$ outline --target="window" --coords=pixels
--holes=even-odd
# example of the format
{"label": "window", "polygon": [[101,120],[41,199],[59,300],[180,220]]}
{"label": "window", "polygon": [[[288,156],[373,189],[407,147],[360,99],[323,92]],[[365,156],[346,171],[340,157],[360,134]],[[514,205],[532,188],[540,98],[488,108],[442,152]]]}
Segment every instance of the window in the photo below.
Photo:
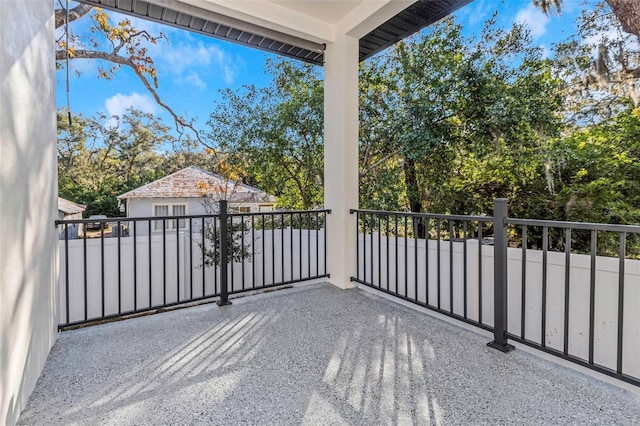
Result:
{"label": "window", "polygon": [[247,206],[243,206],[238,208],[239,213],[249,213],[251,212],[251,208]]}
{"label": "window", "polygon": [[[164,217],[169,215],[169,209],[168,205],[158,205],[154,206],[154,216],[159,217]],[[159,221],[154,221],[154,231],[160,231],[163,229],[163,221],[157,220]],[[166,221],[164,221],[167,225]]]}
{"label": "window", "polygon": [[[186,205],[173,205],[173,210],[172,215],[175,216],[185,216],[186,214]],[[186,229],[186,219],[179,219],[178,222],[179,229]],[[175,226],[175,221],[172,221],[172,225]]]}
{"label": "window", "polygon": [[273,211],[273,205],[269,204],[264,204],[259,206],[259,211],[262,212],[269,212]]}
{"label": "window", "polygon": [[[187,212],[186,204],[165,204],[161,205],[153,205],[153,215],[157,217],[176,216],[186,216]],[[167,220],[158,220],[154,221],[154,231],[163,231],[163,226],[168,230],[176,230],[176,219]],[[179,229],[187,229],[187,223],[186,219],[177,219]]]}

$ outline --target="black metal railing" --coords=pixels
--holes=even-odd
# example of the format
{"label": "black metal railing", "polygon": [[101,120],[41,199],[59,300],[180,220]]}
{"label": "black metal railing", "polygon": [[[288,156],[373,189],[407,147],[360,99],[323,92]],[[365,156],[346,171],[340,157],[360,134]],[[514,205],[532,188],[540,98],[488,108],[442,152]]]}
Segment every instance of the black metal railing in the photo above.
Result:
{"label": "black metal railing", "polygon": [[[640,387],[640,317],[637,313],[640,305],[640,263],[637,254],[640,226],[552,221],[505,218],[505,229],[511,225],[512,235],[518,238],[520,257],[520,293],[519,320],[520,326],[506,332],[508,338],[636,385]],[[541,300],[539,328],[532,330],[527,329],[532,313],[527,298],[534,286]],[[541,276],[538,282],[531,280],[527,270],[528,265],[527,258],[533,254],[541,254]],[[540,233],[542,250],[538,253],[530,248],[530,239],[539,240]],[[558,269],[560,280],[549,281],[551,267]],[[635,274],[627,274],[627,265],[633,262],[636,269]],[[617,249],[611,250],[612,235],[616,241]],[[559,260],[554,264],[549,257],[555,255]],[[555,324],[550,322],[552,315],[559,319]],[[631,245],[633,254],[629,256],[628,249]],[[608,237],[599,243],[599,236]],[[558,332],[553,329],[559,322]],[[580,260],[583,265],[574,266]],[[587,239],[579,238],[586,233]],[[631,297],[624,297],[627,291]],[[633,339],[628,345],[627,338]],[[612,352],[610,357],[605,352]]]}
{"label": "black metal railing", "polygon": [[464,322],[493,332],[494,338],[488,346],[507,352],[513,349],[509,339],[538,349],[635,385],[640,385],[640,334],[640,315],[637,308],[640,301],[640,262],[639,258],[640,226],[614,225],[507,218],[507,200],[499,199],[494,202],[493,217],[353,210],[357,223],[357,272],[353,281]]}
{"label": "black metal railing", "polygon": [[227,304],[229,295],[328,277],[326,258],[326,218],[330,210],[282,211],[251,213],[229,213],[224,200],[216,214],[156,217],[134,217],[93,220],[88,219],[55,221],[61,235],[59,296],[60,328],[126,316],[214,298],[218,298],[220,304]]}
{"label": "black metal railing", "polygon": [[[369,210],[352,210],[356,215],[358,226],[358,237],[357,241],[358,263],[357,275],[352,280],[440,313],[488,330],[493,330],[491,315],[487,315],[487,293],[490,289],[484,275],[487,259],[483,259],[488,245],[492,243],[489,237],[493,235],[491,217],[444,215],[423,213],[385,212]],[[461,264],[459,269],[454,268]]]}

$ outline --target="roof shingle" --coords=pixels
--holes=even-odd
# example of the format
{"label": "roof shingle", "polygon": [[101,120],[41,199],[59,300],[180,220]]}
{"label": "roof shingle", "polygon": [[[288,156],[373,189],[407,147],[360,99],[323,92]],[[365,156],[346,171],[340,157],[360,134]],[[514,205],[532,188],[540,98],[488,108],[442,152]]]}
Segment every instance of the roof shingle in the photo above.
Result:
{"label": "roof shingle", "polygon": [[217,174],[196,167],[191,166],[184,169],[118,196],[118,200],[140,198],[201,198],[207,195],[214,195],[226,198],[231,202],[244,203],[275,202],[275,197],[257,188],[227,179]]}

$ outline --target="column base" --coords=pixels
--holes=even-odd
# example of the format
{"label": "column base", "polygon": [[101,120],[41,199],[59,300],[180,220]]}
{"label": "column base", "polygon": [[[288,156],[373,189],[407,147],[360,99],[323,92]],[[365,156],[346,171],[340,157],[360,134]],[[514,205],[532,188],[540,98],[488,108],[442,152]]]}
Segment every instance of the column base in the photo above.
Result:
{"label": "column base", "polygon": [[487,346],[498,350],[502,352],[506,353],[510,352],[516,348],[512,345],[507,343],[500,343],[494,340],[488,343]]}

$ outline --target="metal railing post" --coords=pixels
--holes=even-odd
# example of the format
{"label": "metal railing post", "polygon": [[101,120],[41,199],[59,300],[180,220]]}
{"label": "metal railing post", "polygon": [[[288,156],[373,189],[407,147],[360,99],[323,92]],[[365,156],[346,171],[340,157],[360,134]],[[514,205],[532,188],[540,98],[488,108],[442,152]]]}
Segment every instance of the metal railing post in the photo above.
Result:
{"label": "metal railing post", "polygon": [[514,349],[513,345],[508,344],[507,339],[507,234],[507,200],[503,198],[494,199],[494,210],[493,214],[494,232],[494,340],[487,345],[503,352],[508,352]]}
{"label": "metal railing post", "polygon": [[221,279],[220,286],[220,300],[218,300],[217,305],[219,306],[232,305],[228,298],[228,221],[227,200],[220,200],[219,203],[220,236],[219,245],[220,254],[219,258],[220,262],[220,275]]}

